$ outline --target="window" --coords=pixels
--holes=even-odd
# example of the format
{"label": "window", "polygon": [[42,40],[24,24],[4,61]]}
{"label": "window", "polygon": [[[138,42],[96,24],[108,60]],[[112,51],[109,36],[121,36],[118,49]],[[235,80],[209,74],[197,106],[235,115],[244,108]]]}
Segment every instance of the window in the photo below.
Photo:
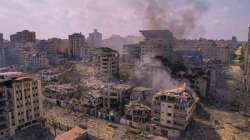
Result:
{"label": "window", "polygon": [[169,116],[172,116],[172,114],[170,113],[166,114]]}
{"label": "window", "polygon": [[167,120],[167,123],[170,124],[172,122],[169,120]]}

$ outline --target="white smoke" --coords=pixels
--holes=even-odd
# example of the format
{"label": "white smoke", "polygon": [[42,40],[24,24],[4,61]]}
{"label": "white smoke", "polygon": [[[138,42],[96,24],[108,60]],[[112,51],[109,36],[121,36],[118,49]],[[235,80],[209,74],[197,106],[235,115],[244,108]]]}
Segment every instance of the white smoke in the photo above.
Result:
{"label": "white smoke", "polygon": [[139,62],[141,63],[137,65],[133,74],[132,74],[133,79],[131,79],[131,82],[136,85],[150,87],[154,89],[155,90],[167,89],[171,89],[179,87],[181,85],[180,81],[173,79],[170,74],[168,69],[162,65],[162,64],[159,60],[147,58],[147,60],[145,61]]}

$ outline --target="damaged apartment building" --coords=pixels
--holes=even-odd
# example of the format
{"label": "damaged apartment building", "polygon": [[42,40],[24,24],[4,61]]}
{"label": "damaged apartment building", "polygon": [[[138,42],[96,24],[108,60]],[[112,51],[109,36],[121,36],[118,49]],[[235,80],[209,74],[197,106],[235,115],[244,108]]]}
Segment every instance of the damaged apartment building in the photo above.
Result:
{"label": "damaged apartment building", "polygon": [[152,100],[152,124],[151,131],[156,134],[166,136],[170,138],[171,137],[177,137],[179,136],[181,131],[185,130],[188,125],[194,110],[199,99],[196,94],[195,92],[188,88],[184,85],[184,87],[176,88],[178,89],[160,91],[154,95],[153,99]]}
{"label": "damaged apartment building", "polygon": [[124,115],[121,119],[120,122],[123,124],[131,126],[137,128],[144,128],[146,131],[147,125],[149,125],[151,117],[151,108],[147,106],[137,102],[130,102],[129,104],[125,106]]}
{"label": "damaged apartment building", "polygon": [[12,136],[17,132],[33,125],[37,123],[38,119],[43,115],[42,107],[41,94],[41,85],[40,81],[32,77],[26,75],[22,73],[6,72],[8,73],[1,73],[0,76],[0,139],[5,137]]}

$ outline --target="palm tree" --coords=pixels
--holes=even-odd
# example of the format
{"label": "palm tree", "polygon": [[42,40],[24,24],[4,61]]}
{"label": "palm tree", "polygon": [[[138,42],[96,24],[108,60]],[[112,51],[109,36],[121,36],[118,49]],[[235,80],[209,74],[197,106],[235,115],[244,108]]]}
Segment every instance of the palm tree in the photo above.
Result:
{"label": "palm tree", "polygon": [[59,127],[59,123],[57,123],[57,122],[53,120],[51,124],[52,128],[53,126],[55,138],[57,135],[57,131],[56,131]]}
{"label": "palm tree", "polygon": [[45,127],[45,125],[47,121],[47,119],[43,117],[40,117],[38,120],[38,122],[43,126],[41,127]]}

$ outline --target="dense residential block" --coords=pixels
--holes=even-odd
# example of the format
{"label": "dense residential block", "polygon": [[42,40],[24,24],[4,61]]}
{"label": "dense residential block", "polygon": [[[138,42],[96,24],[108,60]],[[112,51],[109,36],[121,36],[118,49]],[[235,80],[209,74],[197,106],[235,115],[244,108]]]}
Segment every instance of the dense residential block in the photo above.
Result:
{"label": "dense residential block", "polygon": [[17,32],[17,33],[10,36],[10,41],[13,43],[20,43],[35,42],[36,40],[36,34],[35,32],[31,32],[27,30],[23,30],[25,31]]}
{"label": "dense residential block", "polygon": [[1,119],[0,120],[0,138],[8,136],[13,136],[17,132],[21,130],[25,129],[37,123],[38,119],[43,115],[42,111],[41,90],[41,85],[40,80],[33,78],[22,73],[15,73],[9,72],[7,73],[0,73],[0,115]]}

